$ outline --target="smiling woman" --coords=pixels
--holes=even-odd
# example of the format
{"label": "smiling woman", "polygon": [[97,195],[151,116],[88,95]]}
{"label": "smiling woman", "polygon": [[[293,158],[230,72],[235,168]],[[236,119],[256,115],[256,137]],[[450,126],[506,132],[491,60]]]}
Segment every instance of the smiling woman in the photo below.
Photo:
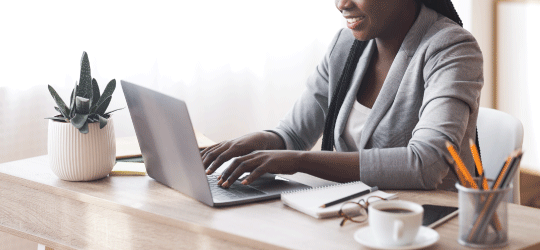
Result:
{"label": "smiling woman", "polygon": [[[340,30],[335,36],[324,58],[307,82],[307,88],[275,129],[251,134],[232,140],[219,143],[204,150],[201,154],[208,173],[212,173],[226,161],[236,157],[220,177],[219,185],[228,187],[245,172],[252,172],[241,184],[248,184],[266,172],[286,174],[303,172],[326,179],[341,182],[360,180],[369,185],[385,189],[452,189],[455,182],[454,176],[447,176],[448,167],[440,158],[446,153],[445,142],[449,140],[456,148],[467,148],[467,140],[476,136],[475,128],[483,79],[483,61],[480,49],[474,37],[462,28],[462,24],[450,0],[336,0],[335,5],[347,21],[347,29]],[[322,133],[323,139],[322,152],[305,152],[312,148]],[[472,157],[463,150],[461,156],[467,166],[474,166]]]}

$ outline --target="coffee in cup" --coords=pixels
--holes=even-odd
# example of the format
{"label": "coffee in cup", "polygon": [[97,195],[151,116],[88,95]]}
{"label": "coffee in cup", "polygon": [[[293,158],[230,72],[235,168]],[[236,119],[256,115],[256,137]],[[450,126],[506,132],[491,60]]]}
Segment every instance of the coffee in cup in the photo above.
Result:
{"label": "coffee in cup", "polygon": [[379,245],[384,246],[401,246],[410,245],[414,240],[422,223],[423,215],[423,207],[420,205],[412,202],[399,200],[390,201],[377,202],[370,205],[368,209],[369,213],[369,225],[372,233]]}

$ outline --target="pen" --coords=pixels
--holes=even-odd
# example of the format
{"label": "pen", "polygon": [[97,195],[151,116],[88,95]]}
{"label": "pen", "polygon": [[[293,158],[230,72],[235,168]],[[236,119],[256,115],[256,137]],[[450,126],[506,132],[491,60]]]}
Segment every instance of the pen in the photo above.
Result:
{"label": "pen", "polygon": [[353,194],[342,198],[325,204],[320,206],[320,208],[324,208],[332,206],[351,199],[365,195],[378,190],[378,188],[379,187],[375,186],[370,189],[365,190],[358,193]]}
{"label": "pen", "polygon": [[435,223],[432,224],[427,227],[433,229],[435,228],[449,220],[458,215],[459,210],[457,210],[453,212],[442,218]]}

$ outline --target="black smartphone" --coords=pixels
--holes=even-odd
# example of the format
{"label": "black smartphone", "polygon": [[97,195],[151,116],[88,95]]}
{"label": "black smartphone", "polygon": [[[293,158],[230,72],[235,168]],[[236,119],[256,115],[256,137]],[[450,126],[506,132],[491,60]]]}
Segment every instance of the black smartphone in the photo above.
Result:
{"label": "black smartphone", "polygon": [[429,204],[425,204],[421,206],[424,208],[423,221],[422,225],[427,227],[428,226],[439,221],[441,219],[459,209],[457,207],[447,206],[433,205]]}

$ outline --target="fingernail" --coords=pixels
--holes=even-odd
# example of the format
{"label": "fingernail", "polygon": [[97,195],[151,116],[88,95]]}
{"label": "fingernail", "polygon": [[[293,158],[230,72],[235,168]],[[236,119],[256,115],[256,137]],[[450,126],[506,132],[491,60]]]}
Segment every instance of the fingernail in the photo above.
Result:
{"label": "fingernail", "polygon": [[222,175],[219,175],[217,179],[220,180],[221,180]]}
{"label": "fingernail", "polygon": [[218,186],[222,184],[223,182],[223,180],[219,180],[217,184]]}
{"label": "fingernail", "polygon": [[210,174],[210,170],[208,170],[207,169],[206,174]]}
{"label": "fingernail", "polygon": [[246,185],[247,185],[248,181],[247,183],[247,180],[243,180],[241,183],[241,184]]}
{"label": "fingernail", "polygon": [[225,184],[224,182],[222,186],[224,187],[228,187],[229,182],[227,181],[225,181]]}

